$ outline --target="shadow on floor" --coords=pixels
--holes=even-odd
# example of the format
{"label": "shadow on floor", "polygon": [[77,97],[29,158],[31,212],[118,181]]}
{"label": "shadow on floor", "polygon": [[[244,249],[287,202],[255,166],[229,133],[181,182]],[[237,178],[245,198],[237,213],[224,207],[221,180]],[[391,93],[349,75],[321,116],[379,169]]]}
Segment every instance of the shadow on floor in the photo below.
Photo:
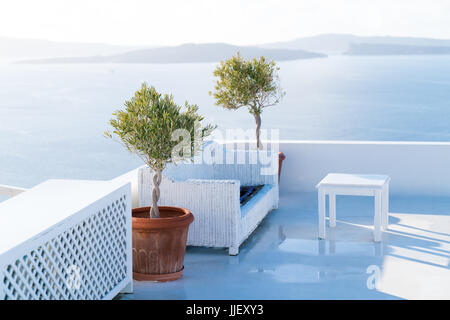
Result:
{"label": "shadow on floor", "polygon": [[397,299],[434,296],[450,298],[450,283],[449,262],[450,199],[391,197],[389,228],[383,235],[383,242],[373,243],[373,197],[337,197],[337,228],[327,228],[327,240],[318,240],[316,194],[302,193],[281,196],[280,208],[270,213],[252,235],[241,247],[239,257],[228,256],[226,249],[217,249],[189,247],[186,252],[184,277],[178,281],[165,283],[135,282],[134,294],[119,296],[123,299]]}

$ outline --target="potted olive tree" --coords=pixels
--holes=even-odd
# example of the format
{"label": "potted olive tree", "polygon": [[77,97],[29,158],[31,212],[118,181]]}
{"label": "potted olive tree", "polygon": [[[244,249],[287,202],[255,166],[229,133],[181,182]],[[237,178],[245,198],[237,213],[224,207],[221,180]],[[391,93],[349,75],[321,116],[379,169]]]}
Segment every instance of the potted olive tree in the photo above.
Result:
{"label": "potted olive tree", "polygon": [[[209,93],[216,99],[216,104],[230,110],[235,110],[243,107],[247,107],[248,111],[254,118],[256,125],[256,137],[257,149],[262,149],[262,144],[260,139],[261,125],[261,114],[265,108],[278,104],[285,94],[280,86],[278,72],[279,68],[274,61],[268,61],[263,57],[246,60],[239,53],[226,61],[222,61],[213,72],[214,76],[218,78],[215,85],[215,91]],[[285,158],[284,154],[280,151],[279,156],[279,178],[280,176],[282,162]]]}
{"label": "potted olive tree", "polygon": [[[203,118],[197,114],[198,106],[186,103],[184,109],[176,104],[171,95],[163,95],[157,92],[154,87],[149,87],[145,82],[131,99],[125,102],[125,110],[116,111],[110,123],[113,130],[104,134],[111,138],[118,137],[117,141],[121,143],[131,152],[136,154],[150,167],[154,174],[152,196],[152,206],[133,209],[132,217],[133,271],[135,280],[166,281],[174,280],[182,276],[188,229],[194,218],[192,214],[188,209],[168,206],[158,207],[158,200],[160,196],[160,185],[163,171],[168,163],[190,159],[196,154],[204,138],[212,131],[213,127],[209,125],[204,127],[200,124]],[[187,134],[188,139],[180,140],[184,136],[179,134],[180,130]],[[184,144],[183,148],[179,148],[180,143]]]}

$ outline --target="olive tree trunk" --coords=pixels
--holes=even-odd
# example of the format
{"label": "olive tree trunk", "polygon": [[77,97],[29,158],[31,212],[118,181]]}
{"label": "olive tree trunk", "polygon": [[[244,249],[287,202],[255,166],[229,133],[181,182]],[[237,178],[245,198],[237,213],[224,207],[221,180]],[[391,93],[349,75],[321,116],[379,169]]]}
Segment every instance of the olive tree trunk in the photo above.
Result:
{"label": "olive tree trunk", "polygon": [[256,125],[256,135],[257,145],[257,149],[262,149],[262,144],[260,140],[260,135],[261,123],[261,119],[260,114],[256,114],[256,113],[254,114]]}
{"label": "olive tree trunk", "polygon": [[159,187],[161,182],[162,176],[162,174],[160,170],[156,170],[154,175],[153,177],[153,181],[152,202],[152,206],[150,212],[150,218],[159,218],[160,214],[158,206],[158,201],[160,197],[160,191]]}

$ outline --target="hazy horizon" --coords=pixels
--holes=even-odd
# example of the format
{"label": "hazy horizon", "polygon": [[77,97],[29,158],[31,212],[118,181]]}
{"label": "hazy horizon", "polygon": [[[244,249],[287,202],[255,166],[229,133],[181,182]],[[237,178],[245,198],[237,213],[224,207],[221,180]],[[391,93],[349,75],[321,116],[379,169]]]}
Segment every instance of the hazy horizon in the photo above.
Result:
{"label": "hazy horizon", "polygon": [[450,40],[450,38],[417,37],[419,36],[395,36],[388,34],[384,34],[362,35],[354,33],[345,33],[326,32],[304,37],[300,36],[285,40],[251,44],[244,44],[242,45],[231,42],[212,41],[210,42],[185,42],[176,44],[168,45],[153,45],[137,44],[131,45],[131,44],[100,42],[79,41],[57,40],[53,40],[41,38],[36,38],[14,37],[0,35],[0,39],[18,40],[29,41],[44,41],[54,43],[69,44],[78,45],[76,44],[89,45],[97,45],[114,46],[127,48],[146,47],[150,48],[153,47],[174,47],[187,44],[227,44],[237,46],[257,46],[281,42],[287,42],[306,38],[310,38],[329,35],[335,35],[337,36],[344,35],[360,37],[381,37],[404,38],[419,39],[442,40]]}

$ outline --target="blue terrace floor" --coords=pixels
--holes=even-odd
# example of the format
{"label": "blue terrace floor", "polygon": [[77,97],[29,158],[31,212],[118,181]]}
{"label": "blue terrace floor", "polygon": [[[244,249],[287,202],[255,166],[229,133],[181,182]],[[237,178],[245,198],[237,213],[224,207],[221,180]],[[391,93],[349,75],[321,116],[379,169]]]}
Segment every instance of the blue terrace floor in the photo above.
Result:
{"label": "blue terrace floor", "polygon": [[228,256],[228,250],[219,249],[188,247],[186,255],[184,276],[180,280],[165,283],[143,282],[134,282],[134,293],[119,295],[120,299],[413,299],[450,298],[450,198],[391,196],[389,230],[385,232],[381,243],[373,243],[373,197],[337,197],[337,227],[331,230],[327,225],[327,240],[319,240],[317,226],[317,198],[315,193],[280,195],[280,208],[270,213],[246,242],[242,245],[238,256]]}

